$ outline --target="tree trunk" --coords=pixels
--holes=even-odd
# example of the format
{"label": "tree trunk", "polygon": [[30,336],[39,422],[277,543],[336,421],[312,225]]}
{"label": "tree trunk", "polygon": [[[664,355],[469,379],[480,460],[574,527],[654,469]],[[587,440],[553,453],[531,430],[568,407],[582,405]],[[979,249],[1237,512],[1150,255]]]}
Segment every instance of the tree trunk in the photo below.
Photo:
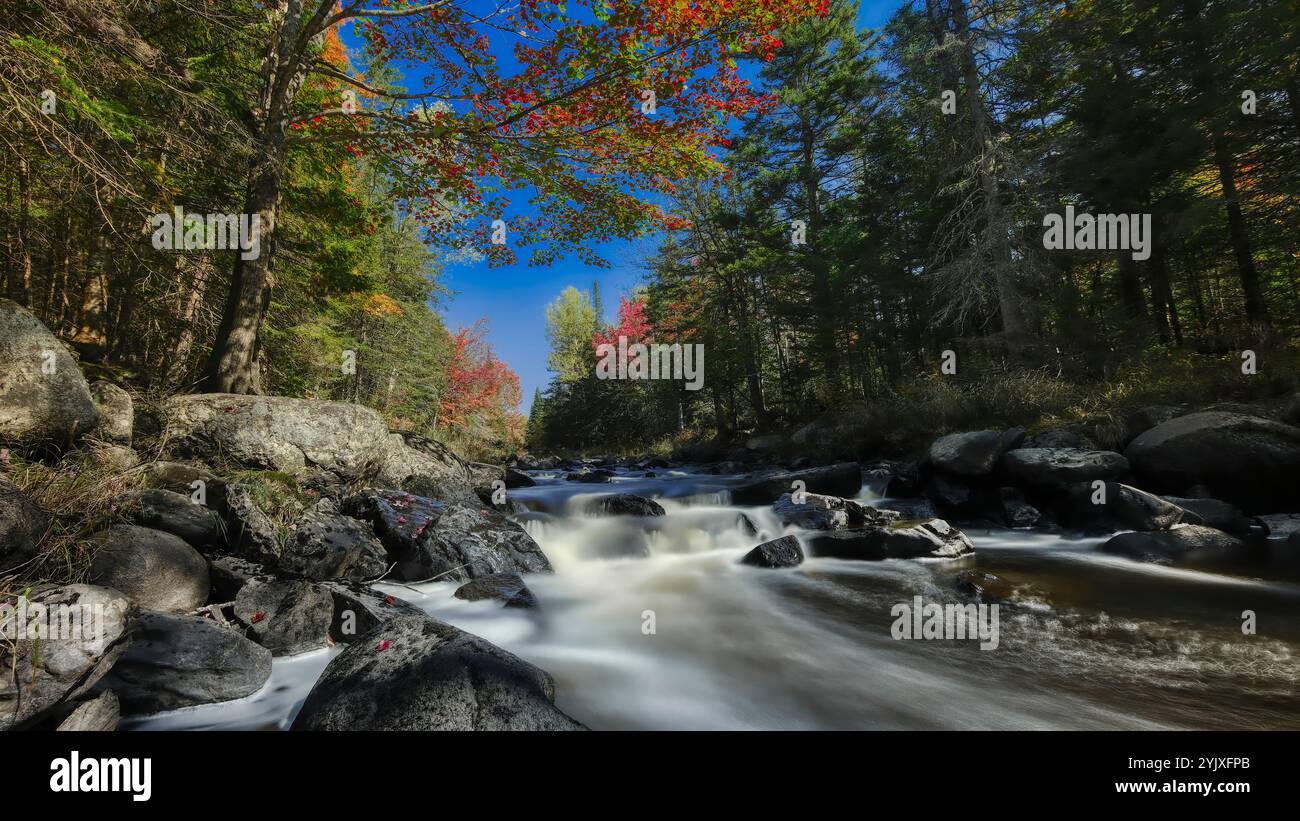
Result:
{"label": "tree trunk", "polygon": [[1241,207],[1235,179],[1235,162],[1225,134],[1220,130],[1214,137],[1214,153],[1228,217],[1229,231],[1244,299],[1246,320],[1251,324],[1266,330],[1269,324],[1267,309],[1262,292]]}

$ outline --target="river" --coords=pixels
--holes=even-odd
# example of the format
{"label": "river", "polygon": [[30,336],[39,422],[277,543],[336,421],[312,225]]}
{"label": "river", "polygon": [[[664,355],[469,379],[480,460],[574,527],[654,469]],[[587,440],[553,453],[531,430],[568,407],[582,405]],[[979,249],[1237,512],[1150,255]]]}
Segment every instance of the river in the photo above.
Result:
{"label": "river", "polygon": [[[537,486],[510,492],[531,509],[524,524],[549,557],[556,572],[526,578],[542,605],[536,610],[502,609],[496,601],[465,602],[452,597],[456,584],[376,585],[435,616],[508,649],[554,675],[558,706],[593,729],[1037,729],[1300,728],[1300,585],[1143,564],[1096,551],[1103,538],[1030,530],[966,530],[977,552],[964,559],[859,562],[813,557],[795,569],[769,570],[736,563],[754,545],[783,532],[769,508],[732,506],[727,492],[744,478],[666,469],[653,478],[619,469],[612,485],[575,484],[552,472],[535,472]],[[237,701],[124,720],[123,729],[284,729],[337,647],[275,661],[271,679],[259,693]],[[1015,590],[1000,608],[998,646],[984,651],[972,640],[895,640],[890,609],[919,595],[933,602],[964,602],[955,585],[957,573],[972,568],[995,574]],[[656,498],[668,512],[657,518],[598,518],[583,512],[594,494],[629,492]],[[1257,635],[1242,634],[1244,610],[1255,611]],[[892,507],[866,486],[857,500]]]}

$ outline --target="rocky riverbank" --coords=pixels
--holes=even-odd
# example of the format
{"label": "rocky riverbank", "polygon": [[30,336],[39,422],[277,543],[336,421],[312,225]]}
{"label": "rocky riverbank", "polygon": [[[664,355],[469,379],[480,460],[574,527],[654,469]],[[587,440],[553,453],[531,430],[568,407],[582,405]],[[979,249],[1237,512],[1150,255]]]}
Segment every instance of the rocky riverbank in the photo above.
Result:
{"label": "rocky riverbank", "polygon": [[[0,482],[0,611],[13,624],[23,608],[91,608],[104,615],[91,636],[0,639],[0,667],[17,673],[0,684],[0,728],[109,729],[121,714],[139,714],[245,698],[265,687],[275,659],[344,644],[307,697],[293,725],[304,729],[578,729],[583,726],[554,705],[555,686],[548,673],[479,637],[445,623],[373,583],[447,584],[462,601],[497,600],[505,608],[545,607],[526,582],[552,572],[552,562],[523,525],[531,510],[500,489],[528,488],[542,470],[589,494],[585,516],[650,523],[666,514],[657,500],[617,491],[617,477],[653,477],[678,465],[663,457],[579,460],[521,455],[500,466],[466,462],[437,442],[388,429],[382,418],[362,406],[325,401],[227,395],[185,395],[145,405],[114,383],[88,382],[61,344],[17,305],[0,302],[0,353],[12,366],[0,380],[0,437],[13,451]],[[727,487],[730,503],[767,508],[784,533],[765,540],[751,521],[742,528],[752,539],[739,563],[778,572],[817,557],[859,561],[970,558],[976,547],[962,529],[990,527],[1113,534],[1099,550],[1132,560],[1293,582],[1300,581],[1300,415],[1295,404],[1273,420],[1238,409],[1151,408],[1131,417],[1122,450],[1100,450],[1070,431],[983,430],[942,435],[913,462],[813,464],[807,457],[787,458],[778,439],[759,436],[701,469],[738,478]],[[93,465],[117,489],[79,531],[20,479],[17,464],[38,459],[55,471]],[[995,598],[1009,583],[987,574],[965,575],[954,588],[963,595]],[[856,500],[867,480],[893,501],[874,507]]]}

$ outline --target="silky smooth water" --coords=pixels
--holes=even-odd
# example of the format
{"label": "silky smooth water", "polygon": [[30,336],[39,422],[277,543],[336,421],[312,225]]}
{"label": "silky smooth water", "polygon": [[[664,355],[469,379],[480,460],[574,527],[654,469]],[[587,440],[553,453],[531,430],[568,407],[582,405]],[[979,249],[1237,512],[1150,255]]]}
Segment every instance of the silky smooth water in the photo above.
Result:
{"label": "silky smooth water", "polygon": [[[977,547],[974,558],[859,562],[812,558],[796,569],[766,570],[736,563],[749,548],[784,531],[768,508],[730,506],[728,490],[742,479],[664,470],[655,479],[620,473],[612,485],[581,485],[541,472],[538,486],[510,492],[532,510],[524,524],[552,561],[556,572],[526,578],[542,605],[536,610],[503,609],[497,601],[465,602],[452,597],[456,584],[376,585],[440,618],[508,649],[554,675],[559,707],[594,729],[795,729],[1300,728],[1300,586],[1140,563],[1096,552],[1103,539],[1033,531],[966,531]],[[991,572],[1014,586],[1011,603],[1000,607],[998,648],[981,651],[978,641],[894,640],[890,608],[917,595],[937,603],[966,601],[955,590],[955,576],[969,567]],[[336,648],[276,660],[268,686],[250,698],[130,720],[125,726],[141,729],[286,727]],[[586,511],[592,498],[613,491],[657,497],[668,515],[654,518],[596,517]],[[1242,611],[1255,610],[1258,634],[1242,635]],[[865,489],[859,500],[891,507]]]}

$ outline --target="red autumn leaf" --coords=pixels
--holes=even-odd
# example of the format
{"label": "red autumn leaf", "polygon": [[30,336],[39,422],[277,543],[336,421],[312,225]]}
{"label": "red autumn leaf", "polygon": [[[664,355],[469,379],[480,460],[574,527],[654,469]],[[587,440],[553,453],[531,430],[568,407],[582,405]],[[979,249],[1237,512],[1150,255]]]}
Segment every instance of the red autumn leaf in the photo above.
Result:
{"label": "red autumn leaf", "polygon": [[391,642],[386,639],[380,642],[377,647],[377,651],[381,652],[385,651],[391,647]]}
{"label": "red autumn leaf", "polygon": [[256,624],[260,622],[265,619],[266,613],[262,611],[257,612],[253,613],[250,619],[250,624]]}

